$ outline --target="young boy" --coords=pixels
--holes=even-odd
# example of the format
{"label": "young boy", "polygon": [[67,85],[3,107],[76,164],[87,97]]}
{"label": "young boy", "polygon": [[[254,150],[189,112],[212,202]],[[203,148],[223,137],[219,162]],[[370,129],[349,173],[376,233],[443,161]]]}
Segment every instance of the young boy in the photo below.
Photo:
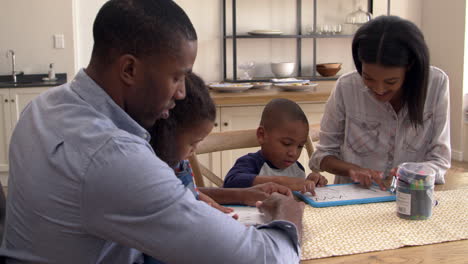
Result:
{"label": "young boy", "polygon": [[257,130],[257,138],[262,149],[255,153],[250,153],[238,159],[225,178],[224,187],[248,187],[267,182],[274,182],[286,186],[292,190],[304,192],[310,192],[315,196],[314,187],[327,185],[327,179],[318,173],[314,172],[310,173],[306,178],[303,166],[297,161],[307,140],[309,130],[309,126],[307,118],[299,105],[289,99],[273,99],[266,105],[262,114],[260,125]]}

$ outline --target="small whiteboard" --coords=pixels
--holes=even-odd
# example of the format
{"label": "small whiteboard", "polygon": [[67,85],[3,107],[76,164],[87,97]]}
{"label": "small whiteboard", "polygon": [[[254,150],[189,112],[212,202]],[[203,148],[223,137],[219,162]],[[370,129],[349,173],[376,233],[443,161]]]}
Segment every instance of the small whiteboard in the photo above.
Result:
{"label": "small whiteboard", "polygon": [[299,192],[293,192],[300,198],[314,207],[325,207],[345,205],[382,202],[391,201],[396,201],[396,196],[388,191],[383,191],[376,185],[372,185],[369,189],[362,187],[359,184],[353,183],[347,184],[340,184],[328,185],[324,187],[317,187],[315,190],[317,196],[312,196],[311,193],[307,193],[303,194]]}
{"label": "small whiteboard", "polygon": [[264,214],[259,211],[256,207],[247,206],[225,205],[225,207],[229,207],[235,210],[229,214],[232,215],[237,214],[239,218],[238,217],[238,221],[248,226],[255,225],[265,224],[266,222]]}

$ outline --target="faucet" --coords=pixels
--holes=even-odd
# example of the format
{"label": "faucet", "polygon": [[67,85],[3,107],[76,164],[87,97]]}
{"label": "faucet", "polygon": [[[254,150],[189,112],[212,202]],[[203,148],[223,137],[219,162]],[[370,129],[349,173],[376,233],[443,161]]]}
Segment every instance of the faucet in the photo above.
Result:
{"label": "faucet", "polygon": [[15,65],[16,63],[15,54],[14,50],[8,50],[6,55],[7,57],[7,58],[11,56],[12,62],[12,75],[13,83],[16,83],[17,81],[17,76],[15,75],[22,74],[22,72],[20,71],[15,71]]}

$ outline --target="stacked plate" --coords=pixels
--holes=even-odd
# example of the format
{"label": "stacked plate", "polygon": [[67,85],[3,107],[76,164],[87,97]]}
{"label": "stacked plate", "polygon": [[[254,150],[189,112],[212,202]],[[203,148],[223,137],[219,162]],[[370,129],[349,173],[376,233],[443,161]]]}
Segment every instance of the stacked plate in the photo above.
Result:
{"label": "stacked plate", "polygon": [[253,35],[279,35],[283,34],[283,32],[278,30],[255,30],[248,32],[248,34]]}
{"label": "stacked plate", "polygon": [[301,82],[297,82],[295,83],[275,83],[274,85],[286,91],[304,91],[312,89],[310,88],[314,88],[318,85],[317,83]]}
{"label": "stacked plate", "polygon": [[249,83],[253,85],[252,89],[269,89],[271,87],[272,83],[268,82],[251,82],[253,83]]}
{"label": "stacked plate", "polygon": [[306,80],[294,78],[275,78],[270,80],[271,82],[276,84],[279,83],[306,83],[310,82],[310,80]]}
{"label": "stacked plate", "polygon": [[213,83],[215,84],[210,84],[207,86],[214,90],[220,92],[240,92],[246,90],[247,90],[253,87],[253,85],[249,83]]}

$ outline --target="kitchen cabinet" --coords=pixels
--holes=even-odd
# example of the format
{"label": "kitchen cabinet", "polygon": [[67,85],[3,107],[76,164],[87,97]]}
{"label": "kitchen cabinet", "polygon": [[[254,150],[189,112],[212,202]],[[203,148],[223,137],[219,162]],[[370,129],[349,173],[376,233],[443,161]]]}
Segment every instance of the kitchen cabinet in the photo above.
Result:
{"label": "kitchen cabinet", "polygon": [[[257,128],[260,122],[262,112],[265,106],[266,105],[249,105],[247,106],[223,106],[217,107],[217,118],[213,132],[221,132],[234,130],[253,129]],[[251,152],[255,152],[260,148],[249,148],[245,149],[241,149],[200,155],[198,157],[200,162],[223,179],[239,157]],[[309,121],[309,124],[315,124],[319,123],[324,111],[324,102],[319,102],[315,103],[299,103],[299,104],[305,113]],[[307,175],[310,171],[307,164],[309,159],[304,148],[299,160],[305,168]],[[207,181],[205,181],[206,186],[213,186]]]}
{"label": "kitchen cabinet", "polygon": [[50,87],[33,87],[29,88],[4,88],[0,89],[0,103],[3,105],[0,108],[0,179],[4,187],[7,185],[8,171],[8,152],[11,135],[15,126],[19,119],[21,113],[28,103],[41,93],[47,90]]}

